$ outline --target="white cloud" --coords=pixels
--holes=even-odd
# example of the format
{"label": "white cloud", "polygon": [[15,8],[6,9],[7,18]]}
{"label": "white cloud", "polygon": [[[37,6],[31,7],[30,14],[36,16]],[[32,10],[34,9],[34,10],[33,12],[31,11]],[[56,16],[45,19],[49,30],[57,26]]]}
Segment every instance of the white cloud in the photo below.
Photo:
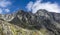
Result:
{"label": "white cloud", "polygon": [[10,10],[9,9],[5,9],[5,12],[10,12]]}
{"label": "white cloud", "polygon": [[60,13],[59,10],[60,12],[60,8],[58,4],[56,3],[47,2],[45,3],[41,3],[42,0],[36,0],[36,2],[32,2],[32,1],[28,3],[26,7],[28,11],[32,11],[32,13],[36,13],[37,11],[37,10],[41,9],[45,9],[49,11],[49,12],[53,12]]}
{"label": "white cloud", "polygon": [[12,4],[11,3],[10,1],[3,0],[1,1],[0,2],[0,7],[6,7]]}
{"label": "white cloud", "polygon": [[0,14],[3,12],[1,8],[0,9]]}
{"label": "white cloud", "polygon": [[[10,6],[12,3],[8,0],[0,0],[0,14],[3,14],[5,11],[6,13],[10,12],[10,9],[7,7]],[[6,10],[6,8],[7,8],[7,9]]]}
{"label": "white cloud", "polygon": [[28,11],[32,11],[31,10],[33,3],[34,2],[30,2],[29,5],[28,3],[26,8],[28,8]]}

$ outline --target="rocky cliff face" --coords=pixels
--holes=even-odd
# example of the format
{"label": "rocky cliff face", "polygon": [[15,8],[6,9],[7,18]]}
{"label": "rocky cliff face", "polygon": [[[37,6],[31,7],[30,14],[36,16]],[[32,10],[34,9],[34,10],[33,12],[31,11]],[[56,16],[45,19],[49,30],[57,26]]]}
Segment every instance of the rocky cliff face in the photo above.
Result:
{"label": "rocky cliff face", "polygon": [[60,14],[58,13],[54,13],[48,12],[48,11],[44,9],[41,9],[39,10],[34,14],[30,12],[25,12],[22,10],[19,11],[15,13],[2,15],[1,13],[0,15],[0,35],[60,35],[60,15],[59,17]]}

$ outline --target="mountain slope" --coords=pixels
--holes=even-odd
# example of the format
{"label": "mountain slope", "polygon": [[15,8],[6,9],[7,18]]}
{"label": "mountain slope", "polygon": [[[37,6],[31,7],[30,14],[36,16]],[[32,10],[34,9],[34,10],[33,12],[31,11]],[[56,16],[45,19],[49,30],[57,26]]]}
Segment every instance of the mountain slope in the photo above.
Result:
{"label": "mountain slope", "polygon": [[[24,31],[24,30],[27,31],[27,34],[26,34],[26,32],[21,32],[25,34],[22,34],[22,35],[37,35],[38,34],[38,35],[60,35],[60,16],[59,16],[60,14],[59,13],[52,13],[52,12],[49,12],[47,10],[44,9],[41,9],[36,12],[34,15],[33,13],[30,12],[24,12],[23,10],[21,10],[16,13],[12,13],[12,14],[0,15],[1,16],[0,19],[2,20],[0,22],[2,22],[3,21],[4,23],[3,23],[5,25],[5,22],[6,22],[6,25],[8,25],[8,26],[6,26],[6,28],[4,28],[5,26],[3,27],[1,27],[7,30],[8,29],[11,30],[11,29],[9,29],[10,27],[9,26],[11,26],[14,27],[14,29],[12,29],[12,31],[6,31],[6,32],[12,32],[12,34],[11,33],[9,35],[17,35],[18,33],[15,31],[19,29],[20,30],[21,29],[22,31]],[[0,23],[0,26],[2,23]],[[8,35],[8,33],[5,34]],[[15,30],[15,28],[17,29]],[[20,33],[19,35],[21,35]],[[18,26],[16,27],[16,26]],[[35,32],[35,31],[37,31]],[[32,33],[32,32],[34,32]],[[11,25],[10,25],[11,24]],[[3,25],[2,25],[3,26]],[[8,28],[7,28],[8,27]],[[7,29],[6,28],[7,28]],[[2,29],[1,29],[2,30]],[[15,33],[16,32],[16,33]],[[17,34],[16,34],[17,33]],[[31,33],[31,34],[30,34]]]}

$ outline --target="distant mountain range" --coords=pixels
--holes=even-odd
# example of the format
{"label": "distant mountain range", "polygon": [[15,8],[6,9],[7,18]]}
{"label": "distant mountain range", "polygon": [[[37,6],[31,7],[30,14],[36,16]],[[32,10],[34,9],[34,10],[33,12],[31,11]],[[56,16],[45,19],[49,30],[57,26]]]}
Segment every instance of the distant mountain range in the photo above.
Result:
{"label": "distant mountain range", "polygon": [[5,21],[12,24],[16,25],[23,28],[31,30],[35,30],[46,29],[48,33],[48,35],[60,35],[60,13],[58,13],[48,12],[48,11],[44,9],[41,9],[39,10],[35,13],[30,12],[26,12],[22,10],[20,10],[17,12],[10,14],[6,14],[4,15],[0,14],[0,20]]}

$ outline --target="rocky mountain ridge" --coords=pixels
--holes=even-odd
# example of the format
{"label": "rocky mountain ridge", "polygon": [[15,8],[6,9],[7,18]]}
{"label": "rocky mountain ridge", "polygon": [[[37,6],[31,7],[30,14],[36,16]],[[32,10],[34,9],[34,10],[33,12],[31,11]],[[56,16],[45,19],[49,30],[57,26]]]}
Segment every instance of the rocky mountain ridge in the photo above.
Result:
{"label": "rocky mountain ridge", "polygon": [[[19,11],[15,13],[10,14],[0,15],[0,20],[4,22],[4,21],[10,24],[14,24],[14,27],[16,25],[17,26],[25,29],[32,30],[30,31],[34,30],[36,31],[36,30],[40,31],[44,31],[40,33],[45,33],[42,35],[60,35],[60,15],[59,17],[60,14],[59,13],[55,13],[49,12],[48,11],[44,9],[41,9],[39,10],[34,14],[30,12],[25,12],[22,10]],[[38,31],[39,35],[41,34],[39,33]],[[19,35],[21,35],[20,33]],[[11,33],[11,35],[12,35],[12,34]],[[17,34],[16,33],[16,35],[17,35]],[[32,33],[32,35],[33,35],[33,34]],[[36,35],[37,35],[37,34],[36,33]]]}

